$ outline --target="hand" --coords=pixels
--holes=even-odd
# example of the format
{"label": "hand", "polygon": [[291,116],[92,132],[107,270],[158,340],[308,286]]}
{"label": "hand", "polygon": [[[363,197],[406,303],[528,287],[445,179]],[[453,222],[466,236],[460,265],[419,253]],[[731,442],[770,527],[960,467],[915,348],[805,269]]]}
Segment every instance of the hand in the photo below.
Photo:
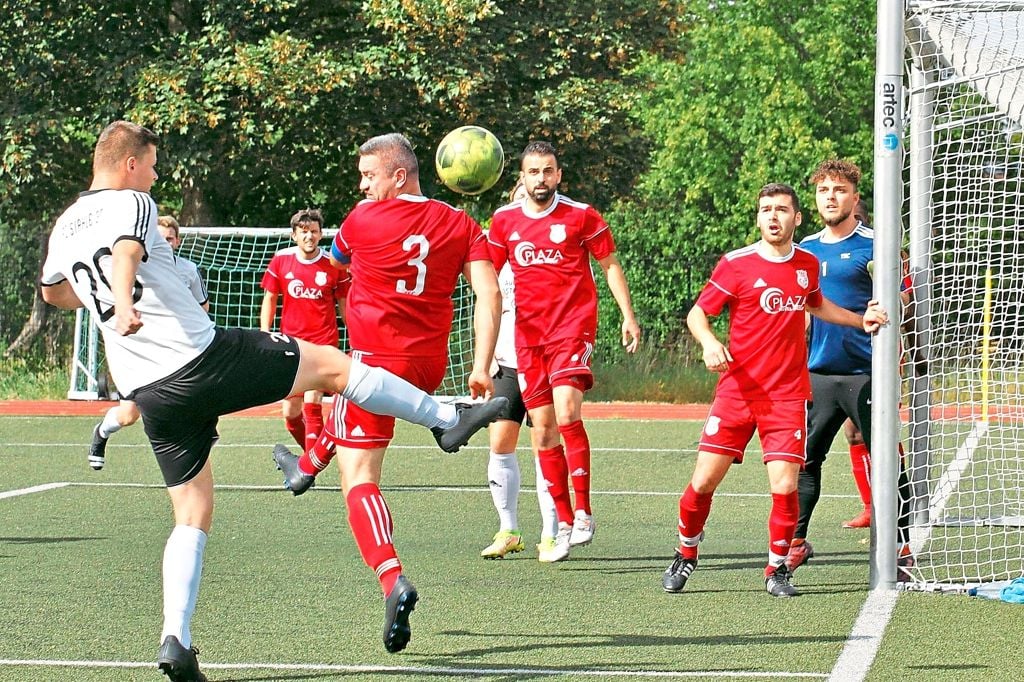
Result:
{"label": "hand", "polygon": [[728,365],[733,359],[727,348],[717,341],[706,343],[703,348],[703,358],[707,368],[711,371],[720,373],[724,372],[728,369]]}
{"label": "hand", "polygon": [[888,315],[884,308],[882,308],[876,300],[870,300],[863,317],[863,330],[868,333],[876,333],[880,327],[888,322]]}
{"label": "hand", "polygon": [[641,332],[640,328],[635,319],[630,318],[623,321],[622,328],[622,345],[627,353],[635,353],[638,348],[640,340]]}
{"label": "hand", "polygon": [[115,307],[115,329],[120,335],[127,336],[135,333],[139,331],[143,325],[139,314],[134,307],[129,307],[125,310],[120,308]]}
{"label": "hand", "polygon": [[494,389],[493,381],[490,375],[486,372],[473,370],[468,379],[468,386],[471,398],[475,399],[481,397],[488,399],[493,395]]}

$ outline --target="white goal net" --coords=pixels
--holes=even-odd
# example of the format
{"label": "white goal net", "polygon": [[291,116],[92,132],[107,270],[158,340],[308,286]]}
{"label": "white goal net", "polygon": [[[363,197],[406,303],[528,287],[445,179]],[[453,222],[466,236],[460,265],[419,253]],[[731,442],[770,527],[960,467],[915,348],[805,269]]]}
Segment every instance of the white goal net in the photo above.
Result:
{"label": "white goal net", "polygon": [[908,315],[913,331],[908,337],[904,373],[908,414],[908,461],[913,493],[912,547],[917,553],[911,588],[931,590],[955,590],[1024,576],[1024,361],[1024,2],[910,2],[905,20],[909,52],[908,147],[904,212],[915,302]]}
{"label": "white goal net", "polygon": [[[209,292],[211,316],[218,325],[225,327],[259,328],[259,315],[264,292],[260,284],[267,265],[276,251],[293,245],[288,228],[207,228],[183,227],[178,255],[192,261],[199,267]],[[69,399],[92,399],[114,397],[115,388],[108,383],[98,331],[87,313],[80,311],[77,319]],[[449,341],[449,368],[437,395],[454,397],[467,394],[466,380],[472,365],[473,349],[473,294],[468,284],[462,279],[455,294],[455,313]],[[339,318],[342,350],[348,350],[346,330]],[[322,246],[327,249],[336,230],[325,230]],[[275,319],[280,321],[280,309]]]}

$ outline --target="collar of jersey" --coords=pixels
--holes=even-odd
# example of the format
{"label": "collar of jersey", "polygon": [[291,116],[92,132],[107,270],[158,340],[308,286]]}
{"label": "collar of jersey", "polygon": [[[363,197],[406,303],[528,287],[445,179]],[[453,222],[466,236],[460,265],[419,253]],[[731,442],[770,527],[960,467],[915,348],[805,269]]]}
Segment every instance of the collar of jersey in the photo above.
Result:
{"label": "collar of jersey", "polygon": [[550,206],[543,211],[539,212],[532,212],[527,209],[525,200],[523,200],[521,208],[524,215],[531,218],[541,218],[547,216],[555,209],[559,202],[561,195],[556,191]]}

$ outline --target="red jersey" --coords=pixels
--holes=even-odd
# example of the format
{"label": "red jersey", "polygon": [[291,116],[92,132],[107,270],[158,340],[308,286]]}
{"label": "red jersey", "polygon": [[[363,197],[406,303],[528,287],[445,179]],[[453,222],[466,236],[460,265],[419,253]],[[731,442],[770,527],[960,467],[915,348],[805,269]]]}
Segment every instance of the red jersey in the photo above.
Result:
{"label": "red jersey", "polygon": [[718,381],[716,395],[755,400],[810,399],[810,384],[808,371],[805,323],[805,306],[819,307],[823,300],[819,285],[819,263],[812,254],[796,246],[788,256],[778,259],[764,258],[752,245],[731,252],[722,257],[696,303],[707,315],[718,315],[728,305],[730,315],[728,350],[734,359]]}
{"label": "red jersey", "polygon": [[446,356],[453,315],[453,294],[460,275],[468,262],[489,259],[486,242],[478,224],[464,212],[445,203],[425,197],[404,194],[392,199],[360,202],[345,219],[334,238],[332,253],[336,259],[351,258],[352,285],[347,302],[347,321],[351,346],[356,350],[395,356]]}
{"label": "red jersey", "polygon": [[279,251],[273,256],[261,281],[262,288],[271,293],[283,296],[280,329],[282,333],[319,345],[338,345],[339,337],[336,302],[345,298],[350,277],[346,273],[332,266],[326,254],[320,251],[310,260],[304,259],[298,247],[289,247]]}
{"label": "red jersey", "polygon": [[488,237],[492,259],[498,272],[506,261],[511,264],[516,288],[516,346],[523,347],[542,345],[554,340],[577,338],[593,342],[597,328],[597,292],[589,258],[601,259],[616,251],[610,228],[596,209],[556,193],[553,203],[541,214],[527,212],[524,201],[506,205],[495,212]]}

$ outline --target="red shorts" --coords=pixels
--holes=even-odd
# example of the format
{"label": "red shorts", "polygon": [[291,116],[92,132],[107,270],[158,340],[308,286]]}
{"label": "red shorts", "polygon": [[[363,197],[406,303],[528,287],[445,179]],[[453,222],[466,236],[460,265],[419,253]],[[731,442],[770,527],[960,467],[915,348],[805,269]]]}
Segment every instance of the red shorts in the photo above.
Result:
{"label": "red shorts", "polygon": [[552,387],[568,384],[584,392],[590,389],[594,382],[590,366],[593,350],[593,343],[577,338],[568,338],[555,341],[545,345],[517,348],[518,378],[524,403],[528,410],[553,403]]}
{"label": "red shorts", "polygon": [[[386,447],[394,436],[395,417],[370,413],[340,395],[335,399],[340,401],[336,414],[335,432],[339,438],[339,444],[344,447],[363,449]],[[352,356],[367,365],[383,368],[411,383],[427,393],[433,393],[440,385],[447,369],[447,356],[430,358],[386,356],[353,350]]]}
{"label": "red shorts", "polygon": [[782,460],[798,462],[802,467],[806,459],[806,401],[798,399],[773,401],[767,400],[747,400],[729,397],[716,397],[704,426],[699,443],[699,450],[733,457],[737,463],[742,463],[745,449],[756,429],[760,439],[763,453],[763,461]]}

